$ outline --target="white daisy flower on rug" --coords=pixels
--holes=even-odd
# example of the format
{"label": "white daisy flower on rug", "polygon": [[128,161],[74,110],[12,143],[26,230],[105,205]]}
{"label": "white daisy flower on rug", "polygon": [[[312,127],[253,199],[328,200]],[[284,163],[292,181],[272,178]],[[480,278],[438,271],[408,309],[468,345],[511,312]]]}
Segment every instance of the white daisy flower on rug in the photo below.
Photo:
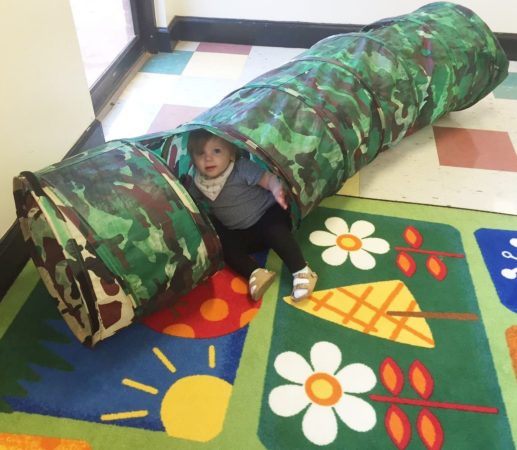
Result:
{"label": "white daisy flower on rug", "polygon": [[330,247],[322,252],[322,258],[328,265],[337,266],[344,264],[350,254],[351,263],[357,268],[363,270],[369,270],[375,267],[376,263],[375,258],[369,253],[384,254],[388,252],[390,248],[389,242],[381,238],[369,237],[374,233],[375,229],[374,225],[370,222],[363,220],[359,220],[353,223],[349,230],[347,222],[343,219],[339,217],[330,217],[325,221],[325,225],[328,231],[317,230],[311,233],[308,239],[317,246]]}
{"label": "white daisy flower on rug", "polygon": [[330,342],[322,341],[313,345],[310,352],[310,364],[299,354],[292,351],[283,352],[276,357],[274,366],[278,374],[293,384],[286,384],[275,387],[269,394],[269,405],[274,413],[282,417],[292,417],[308,407],[302,419],[302,431],[307,439],[317,445],[326,445],[331,443],[337,438],[338,424],[336,416],[350,428],[355,431],[363,432],[371,430],[376,425],[376,414],[374,409],[369,403],[353,395],[370,391],[376,384],[376,376],[371,368],[361,363],[348,364],[339,370],[343,358],[338,347]]}

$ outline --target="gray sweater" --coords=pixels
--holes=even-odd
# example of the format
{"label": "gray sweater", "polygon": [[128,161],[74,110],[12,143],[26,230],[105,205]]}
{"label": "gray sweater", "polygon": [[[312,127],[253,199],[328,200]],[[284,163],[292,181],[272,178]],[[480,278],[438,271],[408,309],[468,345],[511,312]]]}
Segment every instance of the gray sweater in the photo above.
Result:
{"label": "gray sweater", "polygon": [[262,216],[276,201],[270,191],[263,188],[258,184],[264,173],[264,169],[255,163],[245,158],[239,158],[235,163],[233,170],[215,201],[209,199],[192,183],[188,190],[194,200],[204,202],[208,205],[210,214],[214,215],[221,223],[229,229],[246,229],[255,224]]}

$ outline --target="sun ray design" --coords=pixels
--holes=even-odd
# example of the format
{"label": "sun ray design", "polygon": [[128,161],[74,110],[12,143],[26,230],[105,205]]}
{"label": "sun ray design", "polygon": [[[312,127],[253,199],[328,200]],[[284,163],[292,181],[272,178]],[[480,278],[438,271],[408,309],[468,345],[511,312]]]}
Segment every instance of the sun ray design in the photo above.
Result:
{"label": "sun ray design", "polygon": [[216,352],[215,347],[214,345],[210,345],[208,349],[208,359],[209,359],[208,363],[210,368],[215,368],[216,366]]}
{"label": "sun ray design", "polygon": [[170,372],[175,373],[177,369],[176,368],[173,364],[163,353],[159,348],[155,347],[152,350],[153,352],[156,356],[164,365]]}
{"label": "sun ray design", "polygon": [[129,387],[146,392],[150,394],[155,395],[159,393],[159,390],[155,387],[144,384],[127,378],[122,379],[122,384]]}
{"label": "sun ray design", "polygon": [[101,421],[113,421],[117,420],[137,418],[146,417],[150,412],[146,410],[136,410],[134,411],[129,411],[116,413],[104,414],[100,417]]}
{"label": "sun ray design", "polygon": [[[216,345],[210,344],[205,349],[207,357],[205,368],[197,373],[191,375],[181,376],[181,369],[177,369],[161,349],[153,346],[152,351],[165,368],[174,375],[171,380],[170,386],[166,389],[141,382],[131,378],[121,378],[121,385],[156,396],[161,397],[159,414],[165,432],[172,437],[201,442],[206,442],[213,439],[221,433],[233,387],[231,383],[219,376],[206,373],[217,367],[217,350]],[[143,418],[154,414],[153,409],[136,409],[110,412],[100,415],[100,422],[112,422]]]}

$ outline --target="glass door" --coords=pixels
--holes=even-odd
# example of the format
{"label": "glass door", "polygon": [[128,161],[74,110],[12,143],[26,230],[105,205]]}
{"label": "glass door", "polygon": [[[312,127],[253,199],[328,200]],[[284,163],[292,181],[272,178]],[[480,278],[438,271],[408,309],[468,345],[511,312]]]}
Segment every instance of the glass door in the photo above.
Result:
{"label": "glass door", "polygon": [[133,40],[136,36],[133,18],[131,0],[70,0],[74,20],[85,70],[90,89],[117,59]]}

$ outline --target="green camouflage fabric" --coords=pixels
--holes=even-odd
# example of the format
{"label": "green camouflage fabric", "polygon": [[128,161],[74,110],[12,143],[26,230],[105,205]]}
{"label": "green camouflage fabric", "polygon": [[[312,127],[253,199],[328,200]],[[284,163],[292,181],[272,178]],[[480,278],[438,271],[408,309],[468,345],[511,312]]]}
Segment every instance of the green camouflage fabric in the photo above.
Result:
{"label": "green camouflage fabric", "polygon": [[133,144],[116,141],[68,159],[35,173],[23,173],[15,179],[14,190],[19,219],[24,237],[30,247],[33,259],[48,290],[58,301],[59,311],[80,341],[92,346],[150,312],[169,304],[219,269],[222,263],[221,247],[214,229],[164,163],[154,154]]}
{"label": "green camouflage fabric", "polygon": [[192,181],[192,163],[186,149],[190,131],[201,127],[237,145],[243,153],[278,176],[288,191],[294,223],[298,224],[323,198],[336,192],[347,178],[409,134],[432,123],[449,112],[467,108],[488,94],[508,75],[508,60],[494,35],[479,17],[463,6],[443,2],[429,4],[408,15],[386,19],[365,27],[362,32],[331,36],[319,42],[293,60],[251,81],[187,124],[170,131],[109,143],[33,174],[23,172],[15,181],[15,199],[22,229],[47,288],[57,299],[61,313],[79,339],[92,346],[148,312],[171,302],[217,270],[223,264],[219,241],[201,205],[197,207],[181,185]]}
{"label": "green camouflage fabric", "polygon": [[189,131],[196,128],[204,128],[240,146],[262,161],[284,182],[290,193],[295,219],[302,219],[325,197],[336,192],[348,178],[386,149],[397,144],[403,137],[435,121],[449,112],[467,108],[489,93],[508,75],[508,61],[496,38],[483,21],[469,9],[452,3],[440,2],[427,5],[410,14],[381,21],[365,27],[363,32],[337,35],[326,38],[284,65],[261,76],[230,94],[218,104],[179,129],[136,139],[141,144],[163,156],[175,174],[182,179],[189,176],[189,159],[186,149]]}

